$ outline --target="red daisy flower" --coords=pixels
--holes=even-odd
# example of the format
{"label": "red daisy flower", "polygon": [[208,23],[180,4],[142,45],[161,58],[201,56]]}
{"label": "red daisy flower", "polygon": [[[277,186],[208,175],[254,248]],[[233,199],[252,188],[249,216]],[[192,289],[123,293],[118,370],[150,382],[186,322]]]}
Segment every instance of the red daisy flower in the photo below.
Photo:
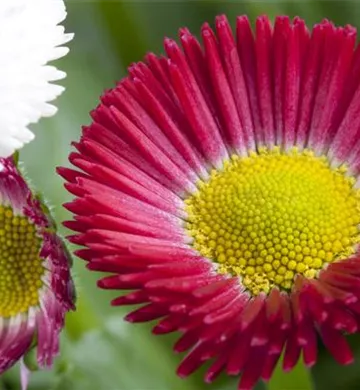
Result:
{"label": "red daisy flower", "polygon": [[[74,290],[70,273],[70,258],[61,240],[56,234],[56,228],[49,215],[47,208],[31,191],[18,170],[12,158],[0,158],[0,246],[1,250],[0,277],[0,374],[8,369],[28,352],[32,345],[37,344],[37,361],[40,367],[50,367],[54,357],[58,352],[59,346],[59,334],[64,324],[64,317],[66,312],[74,308]],[[26,388],[27,376],[26,367],[23,366],[22,374],[23,388]]]}
{"label": "red daisy flower", "polygon": [[360,169],[360,47],[355,47],[356,33],[353,27],[336,27],[326,19],[309,32],[303,20],[277,17],[273,28],[266,17],[258,17],[254,35],[246,16],[237,18],[235,39],[225,16],[218,16],[215,25],[216,34],[206,23],[201,30],[203,45],[186,29],[180,29],[181,48],[172,39],[165,39],[166,57],[148,54],[143,62],[131,65],[128,76],[102,96],[101,103],[92,113],[93,124],[84,128],[80,142],[74,144],[78,151],[70,154],[70,162],[82,171],[60,168],[59,173],[67,180],[66,188],[77,197],[65,206],[76,216],[65,225],[76,232],[69,240],[86,247],[77,251],[77,255],[86,260],[88,269],[114,273],[98,281],[101,288],[133,291],[114,300],[113,305],[141,304],[125,318],[133,323],[159,319],[153,331],[157,335],[180,330],[182,336],[174,347],[177,352],[188,351],[178,370],[179,376],[186,376],[211,359],[205,380],[211,382],[223,371],[231,375],[242,374],[238,389],[249,389],[260,379],[269,380],[282,352],[284,371],[292,369],[302,353],[306,366],[311,367],[317,361],[317,334],[340,365],[354,360],[344,335],[357,332],[360,322],[360,259],[357,248],[360,240],[360,193],[357,188]]}

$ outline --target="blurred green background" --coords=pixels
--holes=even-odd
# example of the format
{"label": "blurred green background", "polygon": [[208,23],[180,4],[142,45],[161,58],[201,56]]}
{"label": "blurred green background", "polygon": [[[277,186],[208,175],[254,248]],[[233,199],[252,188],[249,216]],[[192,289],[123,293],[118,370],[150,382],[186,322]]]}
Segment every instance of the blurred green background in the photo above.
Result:
{"label": "blurred green background", "polygon": [[[131,62],[141,60],[147,51],[162,52],[163,36],[176,37],[178,28],[186,25],[197,35],[204,20],[213,23],[215,15],[225,12],[232,24],[238,14],[248,14],[253,22],[257,15],[266,13],[272,18],[278,14],[298,15],[304,18],[309,26],[327,17],[338,24],[350,24],[360,27],[360,1],[197,1],[193,0],[183,1],[82,1],[67,1],[68,18],[65,23],[67,31],[75,33],[70,55],[55,64],[68,73],[67,79],[61,83],[66,86],[66,91],[56,103],[60,111],[54,118],[43,120],[34,127],[37,138],[21,152],[21,159],[25,164],[28,175],[38,190],[42,191],[53,207],[53,212],[58,223],[70,217],[61,205],[71,197],[63,190],[61,178],[55,174],[55,166],[68,165],[67,158],[71,141],[79,138],[81,125],[89,123],[89,111],[97,105],[99,95],[126,74],[126,68]],[[202,380],[203,370],[186,380],[181,380],[175,376],[175,370],[182,357],[172,353],[171,346],[176,336],[151,336],[150,331],[151,325],[129,325],[122,320],[124,310],[111,307],[109,303],[114,294],[95,288],[98,275],[85,271],[83,261],[75,259],[74,276],[78,292],[78,311],[68,315],[66,328],[62,335],[61,353],[52,371],[35,373],[31,378],[30,390],[194,390],[204,389],[231,390],[237,388],[237,378],[220,377],[213,385],[205,385]],[[360,337],[354,336],[351,341],[358,358],[353,366],[339,367],[321,348],[319,363],[310,373],[300,364],[290,374],[283,374],[279,368],[268,386],[269,390],[344,389],[360,389]],[[20,389],[17,366],[0,378],[0,390]],[[266,386],[260,384],[257,388],[262,389]],[[68,233],[61,229],[63,236]]]}

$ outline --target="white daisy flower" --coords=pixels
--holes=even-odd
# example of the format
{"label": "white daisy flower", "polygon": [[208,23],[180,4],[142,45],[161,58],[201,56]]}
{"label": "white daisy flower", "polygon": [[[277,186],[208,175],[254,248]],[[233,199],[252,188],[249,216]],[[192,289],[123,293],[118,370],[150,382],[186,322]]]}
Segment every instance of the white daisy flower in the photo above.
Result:
{"label": "white daisy flower", "polygon": [[0,7],[0,125],[0,157],[7,157],[33,139],[34,135],[29,128],[29,124],[37,122],[40,118],[54,115],[57,111],[56,107],[49,103],[62,93],[64,87],[51,83],[64,78],[66,74],[48,63],[66,55],[69,49],[63,46],[73,38],[73,34],[66,34],[63,26],[59,25],[66,17],[65,5],[63,0],[0,0]]}

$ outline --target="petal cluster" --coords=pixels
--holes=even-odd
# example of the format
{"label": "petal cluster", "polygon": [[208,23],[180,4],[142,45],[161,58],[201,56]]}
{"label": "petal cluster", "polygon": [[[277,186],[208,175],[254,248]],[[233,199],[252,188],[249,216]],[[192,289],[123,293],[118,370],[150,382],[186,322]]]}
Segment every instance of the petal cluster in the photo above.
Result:
{"label": "petal cluster", "polygon": [[63,0],[36,0],[32,1],[20,0],[3,0],[0,4],[0,49],[1,53],[0,70],[0,118],[1,126],[0,157],[7,157],[33,139],[34,135],[28,127],[29,124],[37,122],[41,117],[51,116],[55,114],[57,108],[48,103],[60,95],[64,88],[51,82],[65,78],[65,73],[46,63],[64,56],[69,51],[63,45],[72,39],[73,34],[65,34],[63,26],[58,24],[65,19],[66,13]]}
{"label": "petal cluster", "polygon": [[66,226],[76,232],[69,240],[85,247],[76,254],[86,260],[88,269],[113,273],[98,282],[102,288],[132,291],[112,301],[114,305],[142,305],[125,318],[132,322],[159,320],[152,332],[161,334],[177,331],[183,333],[173,349],[179,352],[188,351],[178,370],[179,375],[186,376],[210,360],[205,380],[211,383],[223,370],[230,375],[242,374],[238,389],[251,389],[260,378],[268,381],[282,353],[284,370],[292,369],[302,353],[306,366],[316,363],[318,334],[338,363],[347,364],[354,359],[343,335],[358,332],[360,320],[360,258],[358,253],[348,259],[333,263],[311,280],[297,275],[291,291],[271,290],[267,296],[263,293],[253,296],[243,287],[239,278],[219,274],[214,264],[194,250],[184,228],[186,221],[184,198],[196,191],[199,180],[206,181],[213,169],[221,170],[224,162],[233,154],[244,156],[251,151],[278,146],[283,150],[308,148],[316,154],[325,156],[334,167],[345,163],[356,180],[360,166],[360,46],[355,46],[356,32],[352,26],[336,27],[326,19],[309,31],[303,20],[277,17],[273,27],[267,17],[258,17],[254,32],[245,16],[237,17],[235,37],[225,16],[218,16],[215,23],[215,33],[206,23],[201,30],[202,44],[186,29],[181,29],[179,36],[182,48],[173,40],[165,39],[166,56],[147,55],[144,61],[129,67],[129,75],[102,96],[100,105],[91,113],[93,122],[84,128],[80,142],[73,143],[77,151],[70,154],[70,161],[78,170],[59,167],[59,172],[67,181],[65,186],[76,198],[65,206],[74,214],[74,220],[66,222]]}
{"label": "petal cluster", "polygon": [[[33,344],[37,344],[37,361],[40,367],[50,367],[59,350],[59,334],[64,325],[64,319],[66,312],[74,309],[75,297],[74,288],[70,273],[71,259],[63,243],[57,234],[46,207],[37,196],[33,194],[16,167],[12,158],[0,159],[0,199],[1,209],[5,206],[11,209],[14,215],[26,217],[29,222],[35,226],[36,232],[36,237],[40,238],[41,244],[38,255],[44,271],[41,280],[41,286],[37,294],[39,298],[37,305],[32,305],[26,312],[22,311],[14,315],[4,317],[0,315],[0,374],[7,370],[23,356]],[[22,282],[27,272],[24,262],[18,261],[11,269],[10,280]],[[27,268],[32,267],[30,254],[27,260],[29,264]],[[3,252],[3,261],[9,260]],[[15,235],[12,242],[16,245]],[[0,234],[4,235],[3,228]],[[2,249],[4,244],[1,239]],[[11,241],[5,245],[10,245]]]}

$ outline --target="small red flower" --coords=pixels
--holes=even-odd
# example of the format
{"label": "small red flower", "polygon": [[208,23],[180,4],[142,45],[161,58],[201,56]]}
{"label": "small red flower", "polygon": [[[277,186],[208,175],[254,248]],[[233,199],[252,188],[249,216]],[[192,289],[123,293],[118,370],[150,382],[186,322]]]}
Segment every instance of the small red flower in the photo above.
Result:
{"label": "small red flower", "polygon": [[206,23],[201,30],[203,45],[186,29],[180,29],[181,48],[171,39],[165,39],[166,56],[147,55],[145,61],[130,66],[129,75],[102,96],[101,103],[92,113],[93,124],[84,128],[80,142],[73,144],[78,151],[70,154],[70,160],[80,171],[59,167],[59,172],[67,181],[66,188],[77,197],[65,206],[76,216],[65,225],[76,232],[69,240],[85,247],[76,254],[86,260],[88,269],[114,273],[99,281],[99,287],[132,291],[112,301],[114,305],[141,304],[140,308],[127,315],[126,320],[133,322],[159,320],[152,332],[159,334],[180,331],[182,335],[174,347],[177,352],[189,351],[178,369],[179,376],[187,376],[204,363],[211,361],[204,380],[211,383],[223,370],[230,375],[241,375],[239,389],[251,389],[259,379],[269,380],[282,352],[284,371],[292,370],[302,353],[306,366],[311,367],[317,361],[317,334],[339,364],[350,364],[353,358],[344,335],[358,332],[360,320],[360,258],[358,254],[360,211],[359,175],[360,169],[360,48],[355,46],[356,33],[353,27],[336,27],[326,19],[309,32],[303,20],[277,17],[273,28],[266,17],[258,17],[254,34],[246,17],[237,17],[235,39],[225,16],[218,16],[215,25],[216,34]]}
{"label": "small red flower", "polygon": [[[59,350],[59,334],[64,324],[64,317],[67,311],[74,309],[74,290],[70,272],[70,259],[64,245],[56,233],[56,229],[48,213],[46,206],[32,192],[18,170],[12,158],[0,158],[0,246],[1,250],[0,273],[0,374],[9,368],[27,353],[33,344],[37,344],[37,361],[40,367],[50,367]],[[25,389],[27,380],[26,369],[23,365],[22,380]]]}

